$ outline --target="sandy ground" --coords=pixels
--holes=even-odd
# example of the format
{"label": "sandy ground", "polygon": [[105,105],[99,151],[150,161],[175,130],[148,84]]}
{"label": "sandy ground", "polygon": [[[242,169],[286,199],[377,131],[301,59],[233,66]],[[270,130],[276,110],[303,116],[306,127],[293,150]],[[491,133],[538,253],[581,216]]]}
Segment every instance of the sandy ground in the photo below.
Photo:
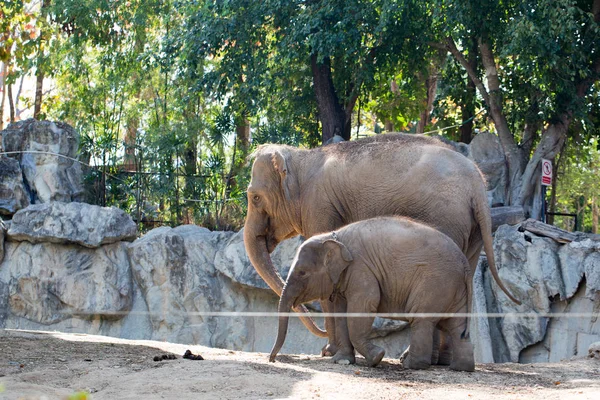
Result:
{"label": "sandy ground", "polygon": [[[125,340],[99,336],[43,332],[0,330],[0,399],[65,399],[82,389],[90,392],[89,399],[334,399],[519,399],[600,399],[600,361],[592,359],[576,359],[554,364],[478,364],[474,373],[455,372],[438,366],[424,371],[404,370],[396,360],[386,359],[376,368],[367,368],[361,358],[356,365],[335,365],[325,358],[303,355],[280,355],[277,363],[269,363],[265,353],[247,353],[162,342]],[[187,349],[204,357],[203,361],[188,360],[181,357]],[[178,357],[174,360],[154,361],[154,357],[172,353]]]}

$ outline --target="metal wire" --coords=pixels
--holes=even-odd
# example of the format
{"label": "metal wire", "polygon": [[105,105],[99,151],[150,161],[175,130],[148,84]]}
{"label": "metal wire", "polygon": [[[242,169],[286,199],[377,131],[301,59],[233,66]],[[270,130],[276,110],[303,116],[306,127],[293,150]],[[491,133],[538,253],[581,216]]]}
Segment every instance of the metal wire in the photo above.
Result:
{"label": "metal wire", "polygon": [[[189,312],[184,313],[189,316],[212,317],[301,317],[309,316],[314,318],[321,317],[371,318],[376,317],[394,319],[427,318],[539,318],[596,318],[600,317],[600,312],[590,313],[546,312],[514,312],[492,313],[332,313],[310,312],[306,313],[286,312],[271,312],[261,311],[257,312],[241,311],[211,311]],[[140,315],[159,314],[162,312],[142,311],[80,311],[64,311],[60,314],[76,316],[81,315],[101,316]]]}

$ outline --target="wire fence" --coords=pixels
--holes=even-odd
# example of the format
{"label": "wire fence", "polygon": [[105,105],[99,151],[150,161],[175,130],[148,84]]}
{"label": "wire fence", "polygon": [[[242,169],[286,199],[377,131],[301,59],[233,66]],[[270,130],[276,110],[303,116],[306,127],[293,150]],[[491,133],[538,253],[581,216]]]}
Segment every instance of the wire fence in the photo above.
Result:
{"label": "wire fence", "polygon": [[[195,312],[187,311],[183,313],[188,316],[207,317],[220,317],[233,318],[244,317],[248,318],[267,317],[277,318],[282,317],[302,318],[300,317],[323,318],[329,317],[358,318],[373,318],[377,317],[391,319],[435,318],[435,319],[458,318],[592,318],[592,319],[600,317],[600,312],[593,312],[589,313],[576,312],[572,313],[568,312],[508,312],[486,313],[338,313],[316,312],[299,313],[295,312],[275,312],[259,311],[255,312],[247,311],[201,311]],[[157,314],[160,312],[146,311],[104,311],[90,312],[64,311],[60,314],[74,316],[112,316],[135,315],[146,315]]]}

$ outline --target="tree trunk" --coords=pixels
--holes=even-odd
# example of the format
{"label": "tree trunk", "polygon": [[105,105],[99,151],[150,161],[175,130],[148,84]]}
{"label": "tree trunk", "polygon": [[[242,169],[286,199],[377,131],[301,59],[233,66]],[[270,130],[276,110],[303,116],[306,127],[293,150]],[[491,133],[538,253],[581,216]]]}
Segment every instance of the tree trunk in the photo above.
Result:
{"label": "tree trunk", "polygon": [[6,78],[8,70],[7,68],[7,64],[2,62],[2,67],[0,70],[0,90],[1,94],[0,105],[0,131],[4,129],[4,110],[6,94]]}
{"label": "tree trunk", "polygon": [[598,202],[598,198],[595,196],[593,196],[592,201],[592,233],[597,235],[598,231],[599,211]]}
{"label": "tree trunk", "polygon": [[[39,120],[41,112],[42,101],[43,91],[43,83],[45,72],[43,67],[44,59],[44,29],[40,30],[38,53],[37,60],[36,91],[35,92],[33,119]],[[47,13],[47,9],[49,6],[51,0],[41,0],[41,13],[40,18],[45,18]]]}
{"label": "tree trunk", "polygon": [[553,165],[552,190],[551,197],[549,209],[550,214],[547,218],[547,222],[550,226],[554,224],[554,217],[553,213],[557,213],[556,212],[557,197],[556,199],[557,191],[558,176],[559,174],[561,165],[566,147],[566,141],[559,153],[559,156],[553,161]]}
{"label": "tree trunk", "polygon": [[[560,121],[549,126],[542,134],[540,142],[536,148],[523,173],[519,185],[513,187],[513,193],[517,192],[516,202],[512,204],[521,205],[525,208],[526,214],[533,212],[531,201],[534,196],[534,190],[538,185],[540,177],[541,165],[542,158],[553,160],[556,155],[563,146],[567,136],[567,130],[570,123],[570,117],[566,114],[560,117]],[[533,218],[539,218],[539,215],[528,214]]]}
{"label": "tree trunk", "polygon": [[7,92],[9,104],[9,115],[10,121],[11,123],[15,122],[15,109],[13,99],[12,88],[13,84],[8,84]]}
{"label": "tree trunk", "polygon": [[43,89],[44,71],[38,71],[36,78],[36,84],[35,99],[33,117],[34,119],[39,120],[40,118],[42,101]]}
{"label": "tree trunk", "polygon": [[322,126],[322,143],[324,144],[336,135],[342,136],[346,140],[350,140],[350,126],[346,128],[347,117],[343,107],[340,103],[333,84],[330,61],[328,57],[324,58],[323,63],[318,63],[318,56],[314,53],[311,57],[311,67],[312,71],[315,96],[317,101],[319,118]]}
{"label": "tree trunk", "polygon": [[387,119],[386,119],[384,124],[385,126],[385,130],[388,132],[394,132],[394,125],[392,121]]}
{"label": "tree trunk", "polygon": [[426,105],[425,110],[421,113],[419,121],[416,128],[416,133],[424,133],[426,125],[429,123],[430,114],[433,108],[433,101],[434,103],[437,87],[438,77],[437,72],[437,68],[433,67],[432,66],[429,77],[425,80],[426,92]]}
{"label": "tree trunk", "polygon": [[[466,85],[466,94],[461,105],[461,113],[462,121],[468,121],[459,128],[460,134],[460,142],[469,144],[473,138],[473,128],[474,122],[472,118],[474,117],[476,111],[475,107],[476,91],[477,90],[474,81],[468,78]],[[477,39],[472,36],[467,62],[472,70],[476,72],[478,69],[477,44]]]}

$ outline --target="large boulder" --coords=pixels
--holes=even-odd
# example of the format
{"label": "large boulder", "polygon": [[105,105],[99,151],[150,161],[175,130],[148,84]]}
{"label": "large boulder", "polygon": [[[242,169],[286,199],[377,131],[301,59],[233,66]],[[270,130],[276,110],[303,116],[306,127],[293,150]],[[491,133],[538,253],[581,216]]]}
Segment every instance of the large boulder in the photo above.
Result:
{"label": "large boulder", "polygon": [[133,241],[137,234],[137,228],[130,216],[120,209],[113,207],[103,207],[82,203],[68,203],[50,202],[52,203],[35,204],[18,211],[13,217],[11,225],[8,231],[8,239],[14,241],[27,241],[33,243],[39,243],[46,242],[63,244],[72,243],[91,248],[96,248],[102,245],[123,241]]}
{"label": "large boulder", "polygon": [[[548,346],[547,351],[529,350],[522,355],[523,350],[549,339],[549,332],[567,332],[566,326],[570,326],[570,335],[589,336],[591,340],[600,336],[600,328],[591,317],[583,317],[579,320],[563,317],[550,319],[542,314],[565,309],[565,304],[576,303],[582,312],[593,312],[595,302],[599,302],[600,284],[599,274],[600,264],[600,243],[589,239],[565,244],[560,244],[549,238],[538,236],[519,227],[505,225],[500,227],[496,233],[494,244],[494,251],[500,277],[512,293],[524,303],[519,306],[512,302],[497,286],[490,275],[485,262],[479,265],[485,272],[484,286],[488,312],[510,314],[500,318],[489,318],[493,355],[496,362],[540,361],[561,357],[565,358],[573,356],[587,349],[584,345],[578,346],[575,338],[560,334],[563,341],[561,345]],[[509,315],[512,313],[526,313],[526,316]]]}
{"label": "large boulder", "polygon": [[[212,232],[204,228],[189,225],[175,228],[162,227],[151,231],[130,245],[129,252],[133,274],[147,306],[152,327],[152,339],[190,343],[252,351],[268,351],[271,345],[277,322],[276,318],[235,316],[235,312],[277,312],[277,298],[270,290],[252,286],[245,273],[232,273],[237,269],[231,269],[222,263],[250,266],[249,261],[241,261],[233,256],[229,258],[217,254],[237,254],[234,249],[226,250],[231,246],[235,247],[240,244],[234,238],[240,234],[229,232]],[[317,351],[323,344],[302,327],[299,321],[291,321],[295,333],[291,333],[288,348],[300,351]],[[226,316],[211,315],[215,312],[229,312],[233,314]]]}
{"label": "large boulder", "polygon": [[4,245],[5,237],[7,229],[1,218],[0,220],[0,264],[3,260],[4,256]]}
{"label": "large boulder", "polygon": [[133,296],[133,287],[125,243],[116,243],[97,249],[90,249],[75,245],[59,245],[51,243],[32,244],[27,242],[6,242],[6,256],[0,266],[0,310],[5,311],[0,317],[0,326],[8,316],[16,320],[15,327],[21,326],[18,320],[23,319],[40,326],[51,326],[67,319],[74,318],[96,320],[118,319],[124,317],[131,308]]}
{"label": "large boulder", "polygon": [[11,215],[20,209],[27,207],[30,203],[29,196],[24,186],[23,179],[23,175],[18,160],[0,155],[0,215]]}
{"label": "large boulder", "polygon": [[[10,155],[18,160],[22,170],[26,186],[30,191],[30,196],[33,203],[56,201],[68,202],[73,201],[79,201],[83,200],[82,171],[81,166],[76,160],[77,156],[79,136],[73,128],[67,124],[58,122],[40,121],[33,119],[26,119],[9,125],[2,133],[2,146],[5,152],[26,152]],[[49,153],[55,153],[62,156],[57,156]]]}
{"label": "large boulder", "polygon": [[505,204],[506,179],[507,169],[503,150],[498,137],[490,132],[479,132],[473,139],[469,145],[470,149],[469,157],[475,162],[485,177],[486,178],[488,194],[488,201],[490,205]]}
{"label": "large boulder", "polygon": [[[268,286],[256,271],[252,265],[245,250],[243,238],[243,229],[241,231],[231,236],[226,243],[217,253],[215,259],[215,268],[221,273],[237,283],[251,287],[270,290]],[[299,236],[285,241],[279,244],[271,255],[272,262],[279,270],[281,276],[285,279],[287,275],[297,249],[304,240]]]}

